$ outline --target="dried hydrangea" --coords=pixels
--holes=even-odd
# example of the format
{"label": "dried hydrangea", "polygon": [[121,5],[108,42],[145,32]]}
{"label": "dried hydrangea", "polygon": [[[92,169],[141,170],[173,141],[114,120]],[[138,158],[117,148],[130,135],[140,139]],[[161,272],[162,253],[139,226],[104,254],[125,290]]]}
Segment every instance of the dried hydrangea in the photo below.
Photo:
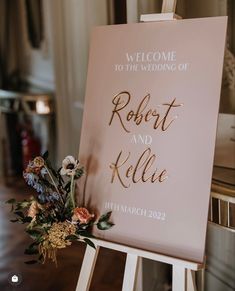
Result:
{"label": "dried hydrangea", "polygon": [[56,248],[61,249],[59,248],[64,248],[69,245],[71,245],[71,242],[65,238],[69,235],[75,234],[76,230],[76,226],[67,221],[65,221],[63,222],[53,223],[51,227],[48,232],[48,236],[47,239],[49,242],[52,248]]}

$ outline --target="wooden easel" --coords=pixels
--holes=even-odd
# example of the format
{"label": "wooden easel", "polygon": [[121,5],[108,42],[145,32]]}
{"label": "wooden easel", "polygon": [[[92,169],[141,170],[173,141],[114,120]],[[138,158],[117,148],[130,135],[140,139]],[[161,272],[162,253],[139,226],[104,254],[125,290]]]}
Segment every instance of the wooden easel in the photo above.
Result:
{"label": "wooden easel", "polygon": [[[127,255],[122,290],[123,291],[134,291],[138,264],[141,257],[164,263],[171,264],[173,268],[172,281],[172,291],[196,291],[195,276],[195,271],[202,270],[204,265],[164,255],[138,249],[111,242],[95,239],[93,241],[97,249],[94,249],[89,246],[86,247],[85,255],[83,261],[77,285],[76,291],[89,291],[89,289],[100,247],[106,248],[126,253]],[[142,15],[140,20],[144,22],[172,20],[182,18],[174,14],[177,0],[163,0],[162,9],[162,14],[154,14]]]}
{"label": "wooden easel", "polygon": [[140,258],[145,258],[164,263],[171,264],[173,267],[173,274],[172,291],[195,291],[196,289],[195,280],[193,271],[202,270],[204,265],[184,260],[142,250],[131,247],[129,247],[119,244],[95,239],[93,241],[96,246],[96,250],[87,245],[86,249],[85,254],[76,289],[76,291],[89,291],[90,284],[98,255],[100,247],[102,247],[126,253],[127,255],[123,283],[122,287],[122,291],[132,291],[134,290],[137,271],[138,262]]}

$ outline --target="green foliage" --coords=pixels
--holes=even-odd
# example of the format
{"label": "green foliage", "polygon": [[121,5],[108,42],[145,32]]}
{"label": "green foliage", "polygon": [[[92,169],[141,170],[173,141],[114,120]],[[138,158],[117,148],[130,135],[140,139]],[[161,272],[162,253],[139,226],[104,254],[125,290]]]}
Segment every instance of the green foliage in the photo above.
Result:
{"label": "green foliage", "polygon": [[26,216],[24,218],[23,217],[21,221],[23,222],[21,223],[30,223],[32,221],[32,217]]}
{"label": "green foliage", "polygon": [[84,173],[84,168],[79,169],[77,170],[75,175],[75,179],[77,179],[81,178]]}
{"label": "green foliage", "polygon": [[100,230],[107,230],[111,228],[111,227],[115,225],[111,222],[107,221],[102,221],[97,223],[97,228]]}
{"label": "green foliage", "polygon": [[75,235],[68,235],[65,239],[67,240],[74,241],[79,239],[79,236]]}
{"label": "green foliage", "polygon": [[18,222],[20,220],[18,219],[11,219],[10,221],[14,223],[14,222]]}
{"label": "green foliage", "polygon": [[[37,255],[38,259],[25,262],[27,264],[34,264],[38,262],[44,262],[46,257],[47,247],[50,249],[52,245],[48,235],[51,228],[55,223],[55,232],[60,223],[68,222],[72,224],[72,232],[64,232],[72,234],[66,236],[65,240],[74,241],[83,241],[88,245],[95,249],[95,245],[91,240],[95,236],[91,233],[94,225],[101,230],[106,230],[110,228],[114,225],[110,220],[111,215],[111,211],[103,215],[96,221],[91,217],[93,217],[85,207],[80,207],[76,205],[75,196],[75,186],[76,180],[80,178],[84,173],[84,168],[80,166],[78,161],[70,157],[66,157],[74,166],[74,168],[67,168],[63,162],[63,171],[61,172],[61,168],[57,170],[54,169],[49,159],[49,154],[47,150],[41,157],[37,157],[32,161],[30,161],[24,174],[25,181],[36,191],[36,195],[22,201],[18,201],[13,198],[4,203],[11,205],[11,210],[15,217],[11,222],[17,222],[23,224],[27,224],[25,231],[33,241],[25,250],[25,255]],[[78,218],[74,218],[76,211],[81,212],[77,214],[82,216],[87,215],[87,222],[82,224]],[[40,255],[38,251],[44,248]],[[86,220],[81,218],[81,221],[86,221]],[[62,177],[61,173],[66,174]],[[85,210],[80,208],[85,208]]]}
{"label": "green foliage", "polygon": [[38,260],[32,260],[24,262],[25,264],[29,264],[29,265],[38,263]]}
{"label": "green foliage", "polygon": [[38,249],[34,247],[35,248],[29,248],[25,249],[24,254],[31,255],[35,255],[39,253]]}
{"label": "green foliage", "polygon": [[17,210],[21,210],[26,208],[30,206],[32,201],[30,200],[31,201],[24,200],[21,202],[17,202],[15,208],[16,212]]}
{"label": "green foliage", "polygon": [[47,150],[42,156],[43,159],[46,160],[47,160],[49,156],[49,152]]}
{"label": "green foliage", "polygon": [[24,213],[20,211],[16,211],[13,213],[21,218],[24,218]]}
{"label": "green foliage", "polygon": [[114,224],[111,222],[109,220],[111,216],[112,211],[111,213],[111,211],[106,213],[100,217],[97,224],[97,228],[101,230],[107,230],[111,228]]}
{"label": "green foliage", "polygon": [[95,249],[96,249],[96,247],[94,243],[89,239],[88,238],[84,238],[83,241],[90,246]]}
{"label": "green foliage", "polygon": [[110,211],[104,214],[99,218],[98,222],[107,221],[110,219],[112,212],[113,211]]}
{"label": "green foliage", "polygon": [[82,230],[78,229],[77,232],[78,235],[85,237],[91,238],[95,238],[95,237],[91,232],[86,230]]}
{"label": "green foliage", "polygon": [[16,199],[13,198],[8,200],[4,203],[9,204],[15,204],[16,203]]}
{"label": "green foliage", "polygon": [[32,239],[37,240],[40,238],[42,233],[41,232],[41,231],[34,229],[26,229],[26,231]]}

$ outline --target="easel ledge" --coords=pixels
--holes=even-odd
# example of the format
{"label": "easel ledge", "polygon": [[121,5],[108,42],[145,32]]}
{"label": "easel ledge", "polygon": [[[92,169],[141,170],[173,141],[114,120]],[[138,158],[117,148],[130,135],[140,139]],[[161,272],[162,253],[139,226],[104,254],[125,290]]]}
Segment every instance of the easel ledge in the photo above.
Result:
{"label": "easel ledge", "polygon": [[162,21],[173,20],[177,20],[182,19],[182,17],[172,12],[168,12],[170,13],[165,13],[149,14],[145,14],[140,16],[140,21],[143,22],[151,22]]}

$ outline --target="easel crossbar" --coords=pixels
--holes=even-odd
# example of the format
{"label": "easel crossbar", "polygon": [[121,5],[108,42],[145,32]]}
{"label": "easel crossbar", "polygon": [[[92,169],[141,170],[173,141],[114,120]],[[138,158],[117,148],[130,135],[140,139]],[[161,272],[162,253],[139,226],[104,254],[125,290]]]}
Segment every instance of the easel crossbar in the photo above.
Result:
{"label": "easel crossbar", "polygon": [[190,261],[178,258],[171,257],[166,255],[155,253],[131,247],[122,245],[120,244],[102,240],[96,239],[92,241],[94,242],[96,246],[98,246],[130,254],[136,255],[136,256],[149,259],[168,264],[181,266],[181,267],[195,271],[200,270],[204,268],[204,264]]}

